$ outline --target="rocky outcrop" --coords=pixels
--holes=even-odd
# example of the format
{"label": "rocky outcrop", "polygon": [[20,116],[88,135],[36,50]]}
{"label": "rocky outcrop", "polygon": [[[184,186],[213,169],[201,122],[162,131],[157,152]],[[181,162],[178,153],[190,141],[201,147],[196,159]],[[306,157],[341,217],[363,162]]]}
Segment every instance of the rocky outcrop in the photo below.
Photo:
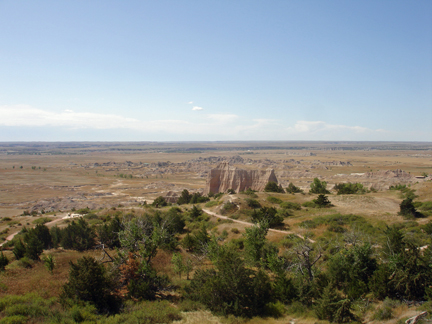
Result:
{"label": "rocky outcrop", "polygon": [[169,203],[177,203],[177,201],[179,197],[180,196],[176,193],[172,191],[170,191],[164,196],[165,200]]}
{"label": "rocky outcrop", "polygon": [[417,179],[410,174],[400,169],[394,170],[382,170],[375,172],[368,172],[357,178],[363,178],[368,180],[362,182],[364,186],[378,190],[384,190],[389,189],[390,186],[400,184],[407,184],[415,182]]}
{"label": "rocky outcrop", "polygon": [[397,170],[383,170],[375,172],[368,172],[363,175],[363,177],[368,178],[373,178],[377,179],[381,178],[386,179],[394,179],[394,178],[402,180],[409,180],[414,179],[412,175],[400,169],[395,169]]}
{"label": "rocky outcrop", "polygon": [[209,172],[204,193],[207,194],[211,192],[214,193],[225,192],[229,189],[233,189],[237,192],[249,189],[259,191],[263,191],[266,184],[270,181],[278,182],[273,169],[261,170],[245,170],[230,166],[228,162],[223,162]]}

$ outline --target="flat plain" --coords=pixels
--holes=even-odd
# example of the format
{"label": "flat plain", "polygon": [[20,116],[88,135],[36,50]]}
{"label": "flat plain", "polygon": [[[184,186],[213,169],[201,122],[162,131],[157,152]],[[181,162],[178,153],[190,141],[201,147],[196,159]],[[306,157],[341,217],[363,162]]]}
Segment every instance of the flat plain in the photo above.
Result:
{"label": "flat plain", "polygon": [[[400,220],[397,214],[401,200],[395,191],[387,190],[389,186],[397,183],[412,185],[421,202],[432,198],[432,183],[426,179],[414,178],[432,174],[432,143],[421,142],[411,143],[381,142],[202,142],[162,143],[152,142],[128,143],[78,142],[74,143],[0,143],[0,217],[12,217],[22,215],[24,211],[35,211],[54,214],[87,207],[95,209],[123,206],[131,208],[145,202],[151,203],[155,198],[170,191],[179,193],[184,189],[201,192],[205,188],[208,172],[222,161],[227,161],[233,166],[245,169],[274,169],[279,182],[285,187],[292,182],[307,192],[312,181],[316,177],[327,182],[330,189],[335,183],[350,182],[359,182],[368,187],[374,186],[378,192],[359,196],[331,196],[330,200],[336,207],[331,212],[355,213],[388,223]],[[393,177],[382,173],[399,169],[410,175],[410,179]],[[291,200],[301,203],[308,200],[308,196],[285,196],[285,200]],[[28,217],[21,217],[19,226],[28,223]],[[291,223],[301,221],[303,217],[296,217],[286,222]],[[15,223],[15,228],[10,228],[9,233],[19,229]],[[368,172],[371,176],[365,177]]]}

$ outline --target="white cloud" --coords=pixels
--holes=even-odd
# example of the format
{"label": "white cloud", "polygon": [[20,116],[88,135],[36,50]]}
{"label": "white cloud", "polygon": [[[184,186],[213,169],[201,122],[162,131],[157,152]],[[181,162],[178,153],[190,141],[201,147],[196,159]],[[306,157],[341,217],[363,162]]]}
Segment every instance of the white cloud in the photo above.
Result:
{"label": "white cloud", "polygon": [[209,119],[213,120],[219,123],[231,123],[235,121],[240,117],[234,114],[210,114],[209,116],[208,114],[208,119]]}
{"label": "white cloud", "polygon": [[323,121],[297,121],[294,127],[288,127],[287,130],[293,133],[317,133],[331,131],[351,131],[357,133],[363,133],[372,131],[370,129],[358,126],[353,126],[337,125],[329,124]]}
{"label": "white cloud", "polygon": [[201,107],[195,106],[191,109],[194,111],[200,111],[204,109]]}
{"label": "white cloud", "polygon": [[124,128],[129,128],[140,123],[138,119],[128,118],[111,114],[102,114],[87,112],[76,112],[69,110],[60,113],[43,110],[26,105],[15,105],[13,106],[0,106],[0,116],[3,116],[0,120],[0,125],[5,126],[51,126],[77,128],[90,128],[101,129]]}
{"label": "white cloud", "polygon": [[191,102],[188,102],[188,104],[193,104],[193,101],[189,101]]}
{"label": "white cloud", "polygon": [[[382,129],[374,130],[359,126],[351,126],[331,124],[323,121],[297,121],[291,126],[286,127],[286,121],[271,119],[252,119],[234,114],[214,114],[204,115],[198,114],[193,119],[183,120],[177,119],[141,120],[118,115],[87,112],[78,112],[68,109],[62,112],[55,112],[41,109],[26,105],[15,105],[13,106],[0,106],[0,126],[19,127],[43,127],[47,132],[55,127],[57,133],[59,127],[67,129],[108,130],[121,129],[134,131],[147,136],[161,136],[183,140],[185,135],[189,138],[216,140],[222,139],[227,140],[393,140],[394,134]],[[116,132],[110,132],[109,140],[115,140]],[[399,133],[397,138],[401,138]]]}

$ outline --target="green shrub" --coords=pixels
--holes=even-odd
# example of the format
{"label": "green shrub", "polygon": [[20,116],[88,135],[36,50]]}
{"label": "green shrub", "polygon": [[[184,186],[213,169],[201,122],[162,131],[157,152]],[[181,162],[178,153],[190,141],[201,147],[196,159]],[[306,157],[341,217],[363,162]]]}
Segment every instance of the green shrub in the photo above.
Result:
{"label": "green shrub", "polygon": [[71,249],[79,251],[84,251],[93,248],[96,243],[95,240],[96,234],[93,228],[89,227],[89,225],[83,218],[79,218],[77,222],[73,221],[65,228],[61,232],[61,244],[63,248],[67,249]]}
{"label": "green shrub", "polygon": [[313,220],[306,220],[302,222],[298,225],[303,228],[310,229],[316,228],[319,224],[318,224]]}
{"label": "green shrub", "polygon": [[334,224],[330,224],[332,225],[328,226],[327,231],[330,231],[336,233],[345,233],[346,231],[347,230],[343,227],[339,225]]}
{"label": "green shrub", "polygon": [[163,196],[160,196],[158,197],[153,201],[152,206],[159,207],[163,207],[168,205],[168,204]]}
{"label": "green shrub", "polygon": [[15,238],[10,242],[12,242],[14,247],[13,249],[13,253],[17,261],[18,260],[25,256],[26,250],[25,246],[24,244],[21,239],[22,238]]}
{"label": "green shrub", "polygon": [[213,261],[216,269],[198,270],[187,289],[188,297],[204,304],[211,310],[220,314],[250,317],[263,314],[265,306],[271,301],[271,289],[269,277],[262,271],[256,271],[246,266],[238,252],[225,246],[221,246],[214,252]]}
{"label": "green shrub", "polygon": [[432,233],[432,223],[430,220],[428,223],[423,225],[422,228],[427,234],[431,235]]}
{"label": "green shrub", "polygon": [[202,304],[196,301],[189,299],[183,299],[178,305],[179,310],[183,312],[188,312],[201,310],[205,309],[205,306]]}
{"label": "green shrub", "polygon": [[367,192],[367,191],[363,186],[361,183],[353,183],[347,182],[349,183],[339,183],[334,186],[334,189],[337,190],[337,194],[339,195],[344,194],[362,194]]}
{"label": "green shrub", "polygon": [[393,309],[397,307],[400,303],[397,301],[386,298],[381,306],[377,308],[372,317],[374,320],[381,321],[388,320],[392,318],[393,318]]}
{"label": "green shrub", "polygon": [[289,234],[283,238],[279,243],[284,247],[286,248],[290,248],[294,246],[296,244],[302,240],[302,239],[297,236],[298,235],[293,234]]}
{"label": "green shrub", "polygon": [[310,188],[309,193],[318,194],[330,194],[330,193],[326,188],[327,184],[325,181],[321,181],[317,178],[314,178],[313,182],[310,184]]}
{"label": "green shrub", "polygon": [[189,203],[192,197],[192,196],[187,189],[184,189],[181,194],[177,201],[177,203],[178,205],[187,204]]}
{"label": "green shrub", "polygon": [[245,191],[240,193],[243,193],[250,196],[252,198],[256,198],[258,197],[255,192],[257,191],[250,189],[252,188],[249,188]]}
{"label": "green shrub", "polygon": [[10,295],[0,298],[0,310],[5,316],[0,323],[21,323],[20,320],[24,317],[26,323],[30,318],[34,319],[40,317],[50,316],[54,312],[50,309],[56,304],[56,298],[45,299],[33,293],[20,296],[14,295]]}
{"label": "green shrub", "polygon": [[169,301],[163,300],[164,301],[133,303],[128,303],[123,312],[114,316],[106,317],[98,321],[98,323],[105,324],[136,323],[145,324],[153,324],[170,323],[182,319],[180,312],[180,310],[170,305]]}
{"label": "green shrub", "polygon": [[432,201],[425,201],[427,202],[423,202],[418,208],[423,211],[432,211]]}
{"label": "green shrub", "polygon": [[333,206],[326,195],[322,194],[318,194],[320,195],[315,199],[314,198],[313,202],[318,208],[328,208]]}
{"label": "green shrub", "polygon": [[212,200],[214,201],[210,201],[205,204],[205,207],[213,207],[219,205],[221,202],[217,200]]}
{"label": "green shrub", "polygon": [[253,223],[258,223],[264,221],[268,222],[269,226],[271,227],[275,227],[280,226],[283,224],[284,216],[283,216],[277,212],[276,208],[272,207],[262,207],[262,208],[254,210],[251,217]]}
{"label": "green shrub", "polygon": [[283,304],[279,301],[275,301],[277,302],[272,302],[267,304],[264,308],[264,314],[267,316],[275,318],[279,318],[283,316],[284,316],[285,312],[286,312],[284,304]]}
{"label": "green shrub", "polygon": [[276,182],[270,181],[266,184],[266,185],[264,189],[265,192],[272,192],[281,193],[285,193],[285,191],[282,187],[282,186],[277,184]]}
{"label": "green shrub", "polygon": [[269,201],[271,203],[277,204],[281,204],[282,202],[282,200],[276,197],[270,196],[267,197],[267,201]]}
{"label": "green shrub", "polygon": [[228,246],[232,247],[236,250],[243,250],[244,248],[244,238],[242,237],[238,238],[235,238],[228,242],[227,245]]}
{"label": "green shrub", "polygon": [[18,265],[23,268],[32,268],[34,264],[34,261],[31,259],[25,256],[26,257],[22,257],[18,262]]}
{"label": "green shrub", "polygon": [[282,217],[285,218],[292,216],[292,215],[288,209],[284,209],[282,208],[277,210],[277,215]]}
{"label": "green shrub", "polygon": [[397,185],[393,185],[389,187],[389,190],[403,190],[407,188],[407,186],[406,185],[398,184]]}
{"label": "green shrub", "polygon": [[223,192],[220,192],[214,195],[214,199],[217,200],[221,198],[224,194]]}
{"label": "green shrub", "polygon": [[240,232],[237,228],[233,228],[232,227],[231,232],[235,234],[239,234]]}
{"label": "green shrub", "polygon": [[5,255],[4,257],[3,251],[1,251],[0,258],[0,271],[4,271],[6,266],[9,264],[9,260]]}
{"label": "green shrub", "polygon": [[333,287],[330,285],[323,289],[323,292],[320,298],[318,298],[315,304],[315,311],[318,318],[322,320],[327,320],[331,322],[342,323],[351,323],[355,318],[354,314],[351,311],[352,305],[350,299],[344,297]]}
{"label": "green shrub", "polygon": [[245,200],[248,206],[249,207],[254,209],[259,208],[261,208],[261,204],[255,199],[251,198],[246,198]]}
{"label": "green shrub", "polygon": [[87,213],[84,217],[84,219],[89,220],[95,220],[99,219],[99,216],[97,214],[93,213]]}
{"label": "green shrub", "polygon": [[297,210],[301,210],[301,205],[297,203],[291,202],[282,202],[280,205],[281,208]]}
{"label": "green shrub", "polygon": [[114,282],[109,278],[103,265],[99,263],[92,257],[81,257],[76,263],[70,262],[69,278],[67,283],[63,286],[63,290],[61,296],[63,303],[67,303],[68,300],[72,300],[76,302],[82,301],[87,302],[93,305],[102,313],[112,313],[117,311],[120,305],[118,299],[110,293],[114,287]]}
{"label": "green shrub", "polygon": [[237,205],[235,203],[231,202],[226,202],[223,206],[220,211],[222,215],[226,215],[226,214],[234,211],[237,210]]}
{"label": "green shrub", "polygon": [[224,229],[219,237],[219,239],[224,240],[228,237],[228,232],[225,230]]}
{"label": "green shrub", "polygon": [[285,189],[287,193],[295,194],[296,193],[303,193],[303,190],[298,187],[296,187],[291,181],[286,189]]}
{"label": "green shrub", "polygon": [[318,206],[312,201],[309,201],[302,203],[301,207],[302,206],[308,208],[315,208]]}
{"label": "green shrub", "polygon": [[41,217],[43,218],[36,219],[31,222],[34,224],[40,224],[42,225],[47,223],[51,221],[52,219],[53,218],[45,217]]}
{"label": "green shrub", "polygon": [[400,210],[398,214],[408,219],[417,218],[423,217],[424,215],[418,212],[414,206],[413,203],[413,199],[409,198],[405,198],[400,204]]}
{"label": "green shrub", "polygon": [[292,314],[294,314],[300,316],[304,315],[309,312],[309,309],[299,301],[293,301],[287,308],[287,313]]}
{"label": "green shrub", "polygon": [[27,316],[19,315],[12,315],[14,316],[9,316],[5,317],[0,320],[0,324],[23,324],[28,322],[28,318]]}
{"label": "green shrub", "polygon": [[198,192],[194,192],[196,193],[192,194],[191,198],[189,203],[193,204],[202,203],[208,202],[210,199],[209,197],[205,196]]}
{"label": "green shrub", "polygon": [[69,316],[73,321],[77,323],[88,322],[96,322],[97,318],[96,314],[97,312],[95,307],[91,305],[73,305],[71,309],[69,311]]}
{"label": "green shrub", "polygon": [[44,263],[44,265],[48,271],[52,274],[56,263],[53,256],[50,254],[48,255],[43,257],[42,260]]}
{"label": "green shrub", "polygon": [[76,213],[80,214],[81,215],[85,215],[89,213],[90,211],[90,210],[87,206],[86,208],[82,208],[77,210]]}

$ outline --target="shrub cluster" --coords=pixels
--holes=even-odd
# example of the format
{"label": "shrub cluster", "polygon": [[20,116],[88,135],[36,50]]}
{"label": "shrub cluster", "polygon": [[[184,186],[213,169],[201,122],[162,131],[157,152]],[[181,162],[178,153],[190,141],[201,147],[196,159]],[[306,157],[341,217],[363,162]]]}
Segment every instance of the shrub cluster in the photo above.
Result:
{"label": "shrub cluster", "polygon": [[334,186],[334,188],[337,192],[338,195],[345,194],[362,194],[367,192],[367,191],[361,183],[339,183]]}
{"label": "shrub cluster", "polygon": [[208,197],[204,196],[200,193],[198,192],[191,194],[190,194],[188,190],[184,189],[181,194],[181,195],[177,201],[177,204],[181,205],[184,204],[190,204],[188,203],[194,204],[207,202],[211,199]]}

